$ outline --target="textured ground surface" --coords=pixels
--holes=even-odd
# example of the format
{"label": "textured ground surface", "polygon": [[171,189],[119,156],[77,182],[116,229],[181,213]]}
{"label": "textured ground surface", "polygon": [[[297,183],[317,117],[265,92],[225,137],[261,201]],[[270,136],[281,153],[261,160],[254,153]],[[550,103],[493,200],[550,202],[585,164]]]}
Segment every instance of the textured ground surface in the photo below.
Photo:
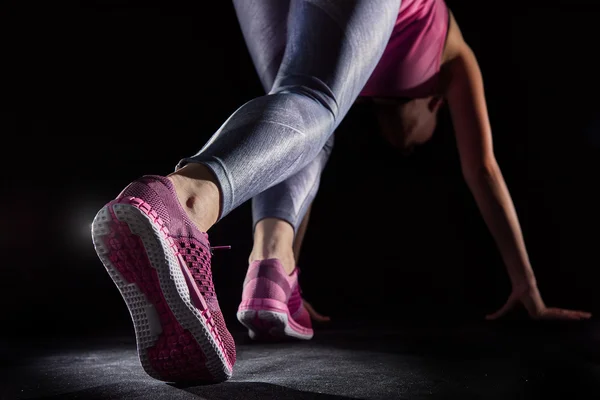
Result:
{"label": "textured ground surface", "polygon": [[600,368],[598,344],[593,323],[566,326],[546,325],[511,327],[484,324],[459,327],[411,327],[397,328],[371,327],[367,324],[319,330],[314,340],[305,342],[259,344],[250,342],[242,332],[234,332],[238,348],[238,359],[232,380],[221,384],[180,387],[156,381],[144,374],[138,361],[132,336],[68,339],[6,339],[2,344],[0,398],[5,399],[334,399],[419,399],[424,398],[499,399],[560,397],[565,398],[600,398]]}

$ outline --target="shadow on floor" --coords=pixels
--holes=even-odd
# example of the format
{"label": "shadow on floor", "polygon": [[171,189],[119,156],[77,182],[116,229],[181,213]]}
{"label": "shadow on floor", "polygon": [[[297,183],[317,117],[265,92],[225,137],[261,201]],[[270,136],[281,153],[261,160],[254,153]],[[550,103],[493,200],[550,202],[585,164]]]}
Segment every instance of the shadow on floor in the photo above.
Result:
{"label": "shadow on floor", "polygon": [[306,400],[310,399],[321,400],[334,400],[353,399],[349,397],[297,390],[286,387],[268,383],[258,382],[230,382],[223,385],[217,386],[216,385],[200,387],[200,386],[184,388],[182,389],[201,398],[205,395],[207,399],[216,400],[227,400],[235,398],[252,400],[265,399],[279,399],[283,400],[292,399]]}
{"label": "shadow on floor", "polygon": [[179,387],[175,385],[166,384],[164,388],[169,387],[177,390],[162,390],[156,388],[150,392],[138,389],[127,390],[119,383],[87,388],[73,392],[33,398],[37,400],[61,400],[80,399],[99,400],[119,398],[133,398],[148,399],[163,398],[176,399],[183,398],[187,399],[226,400],[236,399],[255,400],[271,399],[284,400],[349,400],[354,398],[296,390],[283,386],[260,382],[228,382],[226,383],[201,386]]}

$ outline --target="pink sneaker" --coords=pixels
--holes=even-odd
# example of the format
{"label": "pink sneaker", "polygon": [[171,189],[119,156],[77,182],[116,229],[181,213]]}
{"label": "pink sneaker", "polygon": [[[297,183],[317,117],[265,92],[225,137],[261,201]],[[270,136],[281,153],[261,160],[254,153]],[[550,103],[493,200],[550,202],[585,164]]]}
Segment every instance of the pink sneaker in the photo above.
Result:
{"label": "pink sneaker", "polygon": [[126,187],[116,200],[110,202],[98,212],[92,225],[92,236],[96,251],[127,304],[134,324],[139,358],[145,371],[154,378],[169,382],[194,381],[225,381],[231,376],[236,357],[234,341],[226,327],[213,286],[211,268],[211,251],[207,234],[199,231],[189,219],[180,204],[170,180],[160,176],[145,176]]}
{"label": "pink sneaker", "polygon": [[313,338],[313,332],[311,318],[302,301],[301,292],[298,282],[298,269],[296,268],[291,275],[287,275],[278,259],[268,259],[251,263],[245,279],[242,300],[237,313],[238,320],[249,329],[249,335],[251,339],[268,338],[283,338],[290,337],[307,340]]}

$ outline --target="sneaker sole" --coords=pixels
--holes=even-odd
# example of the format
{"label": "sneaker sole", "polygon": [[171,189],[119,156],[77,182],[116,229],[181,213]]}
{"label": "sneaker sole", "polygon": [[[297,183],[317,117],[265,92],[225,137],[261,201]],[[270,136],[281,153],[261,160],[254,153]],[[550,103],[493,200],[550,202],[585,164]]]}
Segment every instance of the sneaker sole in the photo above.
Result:
{"label": "sneaker sole", "polygon": [[[308,340],[312,339],[314,332],[310,329],[306,329],[295,322],[291,317],[288,310],[283,311],[283,309],[277,310],[274,309],[282,307],[270,307],[273,309],[263,309],[267,307],[253,307],[249,305],[239,309],[237,313],[237,320],[247,328],[250,338],[255,340],[264,339],[283,339],[289,337],[304,340]],[[256,299],[255,301],[264,299]]]}
{"label": "sneaker sole", "polygon": [[146,373],[156,379],[168,382],[197,381],[220,382],[229,379],[232,374],[232,367],[229,363],[206,304],[199,293],[202,305],[194,304],[190,296],[190,289],[185,281],[191,279],[185,263],[181,258],[176,245],[161,220],[148,204],[139,199],[131,197],[110,202],[97,213],[92,225],[92,237],[96,252],[124,299],[133,321],[139,359]]}

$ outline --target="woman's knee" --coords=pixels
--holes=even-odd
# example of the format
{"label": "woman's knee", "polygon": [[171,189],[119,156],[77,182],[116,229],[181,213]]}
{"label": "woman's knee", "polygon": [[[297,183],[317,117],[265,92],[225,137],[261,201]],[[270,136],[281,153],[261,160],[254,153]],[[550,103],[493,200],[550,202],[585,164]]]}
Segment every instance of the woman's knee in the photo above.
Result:
{"label": "woman's knee", "polygon": [[278,78],[273,86],[273,88],[269,94],[286,93],[293,93],[310,99],[316,102],[318,106],[321,106],[330,112],[335,122],[338,118],[339,110],[337,97],[328,85],[316,77],[304,75],[291,75],[282,78]]}

